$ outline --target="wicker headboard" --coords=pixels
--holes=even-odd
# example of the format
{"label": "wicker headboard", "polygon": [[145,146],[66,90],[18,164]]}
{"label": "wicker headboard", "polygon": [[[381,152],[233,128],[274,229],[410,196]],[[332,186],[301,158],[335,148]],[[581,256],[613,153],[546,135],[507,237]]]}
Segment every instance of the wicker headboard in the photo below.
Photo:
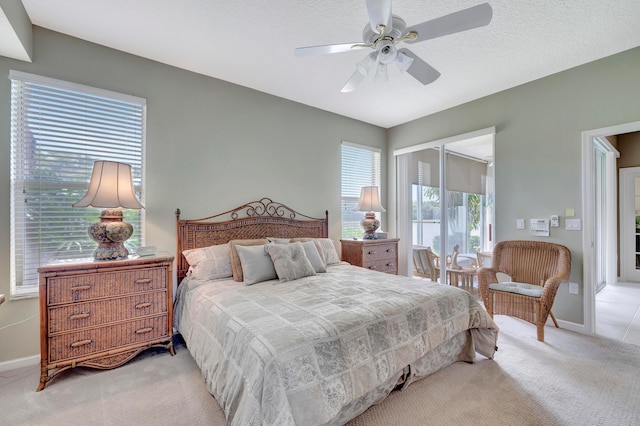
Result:
{"label": "wicker headboard", "polygon": [[185,250],[226,243],[235,239],[252,239],[272,237],[294,238],[299,237],[328,238],[328,211],[325,211],[325,218],[316,218],[304,215],[280,203],[275,202],[266,197],[260,200],[250,202],[228,211],[204,218],[190,220],[180,219],[180,209],[176,209],[177,231],[177,275],[178,283],[185,277],[189,266],[182,253]]}

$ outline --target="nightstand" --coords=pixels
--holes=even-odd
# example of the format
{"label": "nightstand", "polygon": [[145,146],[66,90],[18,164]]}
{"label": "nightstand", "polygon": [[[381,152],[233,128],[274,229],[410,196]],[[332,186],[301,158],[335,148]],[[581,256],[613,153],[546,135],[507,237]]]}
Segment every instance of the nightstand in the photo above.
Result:
{"label": "nightstand", "polygon": [[156,256],[140,257],[111,261],[95,261],[91,259],[59,261],[38,268],[41,329],[41,377],[37,391],[41,391],[54,376],[68,369],[81,366],[102,369],[111,369],[123,365],[144,350],[154,346],[165,347],[174,356],[173,339],[173,256],[160,254]]}
{"label": "nightstand", "polygon": [[378,240],[341,240],[342,260],[354,265],[378,271],[394,274],[398,274],[398,243],[399,239],[380,239]]}

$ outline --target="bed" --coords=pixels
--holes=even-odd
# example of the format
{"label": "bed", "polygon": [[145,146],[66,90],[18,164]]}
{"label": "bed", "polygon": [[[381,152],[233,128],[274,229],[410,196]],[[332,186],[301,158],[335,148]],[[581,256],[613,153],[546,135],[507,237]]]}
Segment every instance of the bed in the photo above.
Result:
{"label": "bed", "polygon": [[[328,237],[328,212],[321,218],[306,216],[282,204],[264,198],[217,215],[195,220],[184,220],[177,209],[177,261],[178,287],[175,306],[175,326],[200,369],[209,391],[217,399],[230,425],[343,425],[387,396],[393,389],[405,387],[457,361],[474,362],[477,354],[493,359],[499,329],[480,304],[468,293],[455,287],[372,271],[341,262],[335,245]],[[269,261],[276,273],[266,272]]]}

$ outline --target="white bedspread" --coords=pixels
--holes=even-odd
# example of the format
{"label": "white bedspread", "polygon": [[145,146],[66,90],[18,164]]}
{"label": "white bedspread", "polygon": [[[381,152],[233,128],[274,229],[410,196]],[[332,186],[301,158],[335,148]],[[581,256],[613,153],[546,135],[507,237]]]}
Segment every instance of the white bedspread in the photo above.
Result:
{"label": "white bedspread", "polygon": [[201,370],[209,388],[223,409],[230,425],[294,425],[341,424],[362,412],[376,400],[385,397],[396,384],[406,366],[416,364],[413,373],[430,369],[424,364],[445,366],[457,360],[474,361],[476,351],[492,358],[499,330],[482,306],[466,292],[454,287],[376,272],[348,265],[329,267],[329,272],[285,283],[269,281],[250,286],[232,281],[202,282],[185,279],[179,289],[175,312],[176,326]]}

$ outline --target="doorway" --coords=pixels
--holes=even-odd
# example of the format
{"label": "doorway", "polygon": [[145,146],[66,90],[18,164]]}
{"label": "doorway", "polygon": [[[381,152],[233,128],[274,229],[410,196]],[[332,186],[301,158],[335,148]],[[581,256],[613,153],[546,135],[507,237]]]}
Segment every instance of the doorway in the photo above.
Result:
{"label": "doorway", "polygon": [[629,167],[627,168],[621,168],[619,173],[620,195],[620,280],[626,282],[633,282],[640,283],[640,167]]}
{"label": "doorway", "polygon": [[597,334],[596,294],[606,285],[616,285],[618,275],[618,235],[617,168],[616,161],[620,156],[620,152],[606,139],[620,135],[640,131],[640,122],[631,123],[583,132],[582,136],[583,146],[583,206],[584,217],[583,240],[583,293],[585,334]]}

